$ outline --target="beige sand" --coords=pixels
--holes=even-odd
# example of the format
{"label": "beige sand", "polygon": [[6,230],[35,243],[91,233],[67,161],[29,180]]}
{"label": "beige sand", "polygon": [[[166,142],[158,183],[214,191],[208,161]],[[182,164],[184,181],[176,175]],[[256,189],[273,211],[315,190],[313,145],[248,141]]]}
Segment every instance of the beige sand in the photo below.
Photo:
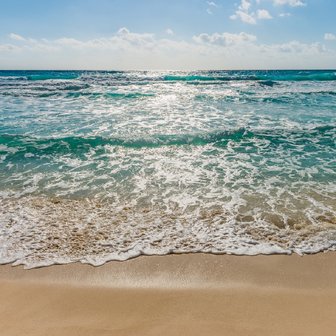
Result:
{"label": "beige sand", "polygon": [[30,270],[8,266],[0,266],[0,335],[54,336],[147,335],[242,335],[247,336],[306,335],[336,335],[336,254],[330,253],[304,257],[292,256],[272,256],[244,257],[204,255],[200,254],[158,257],[143,257],[125,262],[112,262],[100,268],[77,264]]}

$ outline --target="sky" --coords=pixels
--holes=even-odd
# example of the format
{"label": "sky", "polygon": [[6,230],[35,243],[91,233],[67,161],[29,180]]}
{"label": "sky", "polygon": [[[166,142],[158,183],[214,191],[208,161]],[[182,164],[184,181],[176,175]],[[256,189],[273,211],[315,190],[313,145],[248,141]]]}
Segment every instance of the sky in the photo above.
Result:
{"label": "sky", "polygon": [[42,69],[143,70],[250,69],[336,69],[336,0],[159,0],[0,0],[0,69]]}

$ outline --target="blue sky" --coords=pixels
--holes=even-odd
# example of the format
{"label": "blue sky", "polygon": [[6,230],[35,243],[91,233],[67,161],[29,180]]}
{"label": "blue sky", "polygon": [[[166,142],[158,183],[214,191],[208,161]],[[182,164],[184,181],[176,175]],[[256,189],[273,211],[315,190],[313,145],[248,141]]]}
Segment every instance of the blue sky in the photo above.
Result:
{"label": "blue sky", "polygon": [[336,0],[208,0],[12,0],[0,0],[0,69],[215,69],[274,68],[336,68],[336,4]]}

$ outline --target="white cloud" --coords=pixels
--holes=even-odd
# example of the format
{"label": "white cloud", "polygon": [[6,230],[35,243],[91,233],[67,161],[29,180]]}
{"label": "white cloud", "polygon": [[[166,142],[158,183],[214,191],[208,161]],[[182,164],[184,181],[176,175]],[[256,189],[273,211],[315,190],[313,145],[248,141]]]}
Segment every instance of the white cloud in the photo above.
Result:
{"label": "white cloud", "polygon": [[25,41],[25,38],[17,34],[13,33],[12,33],[10,35],[9,33],[9,37],[13,40],[18,41]]}
{"label": "white cloud", "polygon": [[270,68],[336,68],[336,51],[327,49],[321,44],[317,43],[307,44],[296,41],[292,41],[282,44],[263,44],[259,43],[256,36],[244,32],[238,33],[219,32],[213,34],[205,33],[195,36],[190,40],[178,40],[171,36],[164,38],[158,38],[153,34],[131,32],[128,28],[123,28],[111,36],[85,40],[81,40],[70,37],[64,37],[56,39],[35,39],[23,36],[23,40],[13,40],[11,44],[0,44],[0,63],[4,69],[16,68],[35,69],[117,69],[183,69],[187,70],[196,69],[228,69],[232,68],[241,69]]}
{"label": "white cloud", "polygon": [[235,14],[230,16],[231,19],[234,20],[239,19],[243,22],[250,24],[256,24],[256,22],[255,18],[251,15],[243,11],[239,10],[237,10]]}
{"label": "white cloud", "polygon": [[[118,36],[119,38],[119,42],[126,42],[131,45],[136,46],[141,46],[149,48],[152,48],[154,43],[154,34],[142,33],[142,34],[130,32],[127,28],[123,27],[124,28],[119,29],[116,35],[116,37],[109,39],[112,41],[118,41]],[[110,42],[108,41],[104,41],[104,42],[108,44]],[[99,43],[99,40],[96,41]]]}
{"label": "white cloud", "polygon": [[[56,44],[58,44],[62,46],[78,47],[83,46],[83,42],[80,41],[73,38],[59,38],[61,39],[57,39],[53,42]],[[48,40],[44,40],[44,43],[48,44],[49,43]]]}
{"label": "white cloud", "polygon": [[8,52],[19,51],[20,49],[19,47],[9,44],[5,44],[1,45],[0,43],[0,51],[3,52]]}
{"label": "white cloud", "polygon": [[171,36],[175,35],[174,34],[174,31],[172,29],[168,28],[167,28],[165,32],[167,32],[165,33]]}
{"label": "white cloud", "polygon": [[207,7],[206,12],[210,15],[212,15],[214,12],[214,10],[220,7],[216,2],[212,1],[206,1],[207,6],[208,4],[208,9]]}
{"label": "white cloud", "polygon": [[285,13],[281,13],[280,12],[279,17],[290,17],[291,15],[292,14],[287,12]]}
{"label": "white cloud", "polygon": [[245,12],[248,12],[251,6],[251,4],[249,0],[242,0],[241,2],[240,9]]}
{"label": "white cloud", "polygon": [[211,1],[207,1],[207,3],[209,6],[216,7],[216,8],[219,7],[215,2]]}
{"label": "white cloud", "polygon": [[305,5],[307,4],[300,0],[273,0],[274,5],[288,5],[292,7],[298,7],[307,6]]}
{"label": "white cloud", "polygon": [[260,9],[262,10],[258,10],[257,13],[257,18],[260,19],[272,19],[272,17],[268,11],[264,9]]}
{"label": "white cloud", "polygon": [[307,44],[296,41],[292,41],[287,43],[276,45],[273,46],[280,52],[283,53],[301,54],[299,53],[309,53],[314,52],[312,53],[318,54],[326,52],[326,48],[322,45],[318,43]]}
{"label": "white cloud", "polygon": [[250,24],[256,24],[256,20],[253,16],[253,15],[254,14],[249,12],[251,5],[250,1],[248,0],[241,0],[241,2],[236,11],[235,14],[230,16],[230,19],[234,20],[239,19],[243,22]]}
{"label": "white cloud", "polygon": [[[234,20],[238,19],[245,23],[252,24],[256,24],[258,19],[272,19],[272,17],[270,13],[265,9],[259,9],[255,12],[251,12],[250,10],[252,5],[250,0],[241,0],[241,2],[238,8],[234,14],[230,16],[230,19]],[[258,0],[256,4],[259,4]]]}
{"label": "white cloud", "polygon": [[325,33],[324,38],[325,40],[330,41],[335,41],[336,39],[336,35],[331,33]]}
{"label": "white cloud", "polygon": [[211,34],[203,33],[199,35],[193,37],[193,40],[198,43],[204,43],[216,45],[227,46],[231,46],[237,44],[251,42],[253,42],[257,40],[256,36],[242,32],[238,34],[224,33],[217,33]]}

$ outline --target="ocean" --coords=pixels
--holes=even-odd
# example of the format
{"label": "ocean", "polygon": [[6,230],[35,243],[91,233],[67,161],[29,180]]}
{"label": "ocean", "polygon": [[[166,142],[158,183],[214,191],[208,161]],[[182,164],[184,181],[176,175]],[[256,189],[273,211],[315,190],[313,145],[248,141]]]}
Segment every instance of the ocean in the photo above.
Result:
{"label": "ocean", "polygon": [[0,263],[22,264],[27,268],[80,261],[97,266],[111,260],[124,260],[141,255],[162,255],[172,253],[203,253],[246,255],[267,254],[305,254],[336,250],[336,70],[324,71],[315,71],[79,71],[0,71]]}

